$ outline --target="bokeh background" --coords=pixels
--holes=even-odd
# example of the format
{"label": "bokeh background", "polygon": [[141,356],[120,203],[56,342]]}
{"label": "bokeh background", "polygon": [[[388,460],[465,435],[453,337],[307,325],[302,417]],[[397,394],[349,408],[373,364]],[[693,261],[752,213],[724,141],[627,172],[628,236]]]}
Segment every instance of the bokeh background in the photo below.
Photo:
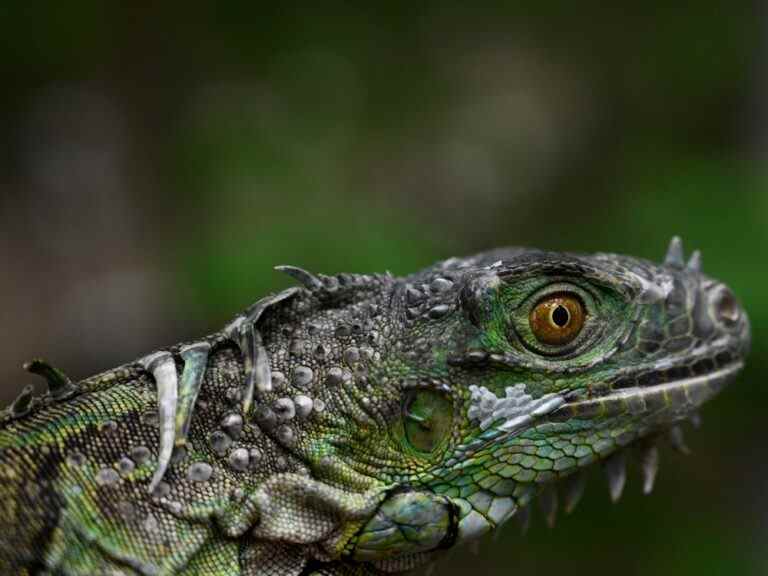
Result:
{"label": "bokeh background", "polygon": [[23,361],[42,354],[76,377],[85,377],[168,343],[215,330],[259,296],[289,284],[270,267],[288,262],[322,272],[411,271],[436,259],[510,243],[579,251],[616,251],[659,259],[671,234],[681,234],[689,247],[702,249],[707,272],[730,283],[752,316],[754,343],[750,364],[740,381],[703,411],[704,427],[688,436],[694,457],[682,458],[666,450],[655,497],[641,497],[638,476],[632,475],[622,504],[611,506],[600,470],[595,470],[582,506],[550,531],[538,515],[525,538],[511,527],[480,545],[479,556],[463,549],[438,566],[438,574],[598,575],[768,575],[768,362],[768,10],[765,2],[594,2],[551,3],[523,0],[480,5],[463,2],[390,2],[380,8],[342,3],[222,5],[73,2],[3,3],[0,14],[0,397],[6,402],[35,378],[20,371]]}

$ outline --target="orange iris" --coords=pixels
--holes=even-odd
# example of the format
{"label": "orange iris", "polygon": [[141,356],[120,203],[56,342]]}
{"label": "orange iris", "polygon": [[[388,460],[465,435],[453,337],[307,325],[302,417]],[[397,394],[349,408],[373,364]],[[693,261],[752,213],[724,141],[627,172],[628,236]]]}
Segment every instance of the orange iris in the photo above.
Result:
{"label": "orange iris", "polygon": [[546,345],[563,345],[573,341],[583,328],[585,319],[585,312],[584,307],[580,299],[572,295],[566,294],[555,294],[546,297],[536,304],[530,313],[529,320],[531,329],[537,340]]}

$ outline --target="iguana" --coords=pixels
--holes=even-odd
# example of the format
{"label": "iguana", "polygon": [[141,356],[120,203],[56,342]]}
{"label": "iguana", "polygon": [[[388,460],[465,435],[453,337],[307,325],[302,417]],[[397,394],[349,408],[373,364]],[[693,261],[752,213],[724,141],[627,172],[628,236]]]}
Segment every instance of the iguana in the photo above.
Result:
{"label": "iguana", "polygon": [[430,563],[445,550],[476,539],[524,512],[541,488],[562,485],[566,509],[572,509],[584,488],[582,469],[599,461],[605,467],[613,500],[622,495],[627,447],[637,446],[646,493],[651,491],[659,462],[655,441],[664,434],[681,444],[678,425],[733,379],[743,366],[750,339],[748,319],[729,288],[702,273],[699,252],[684,263],[681,241],[674,237],[663,264],[612,254],[577,255],[518,248],[499,249],[466,258],[451,258],[410,276],[340,274],[331,277],[288,266],[277,267],[297,280],[300,285],[259,300],[219,332],[198,340],[173,346],[77,383],[42,360],[26,366],[47,379],[47,392],[36,397],[28,386],[3,414],[0,431],[0,574],[260,575],[368,575],[404,572]]}

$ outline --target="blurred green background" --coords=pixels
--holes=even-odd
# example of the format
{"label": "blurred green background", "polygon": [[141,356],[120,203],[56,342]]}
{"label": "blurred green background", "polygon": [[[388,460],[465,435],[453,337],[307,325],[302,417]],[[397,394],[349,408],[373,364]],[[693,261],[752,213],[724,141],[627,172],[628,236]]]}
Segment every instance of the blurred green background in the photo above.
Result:
{"label": "blurred green background", "polygon": [[391,2],[380,8],[345,3],[214,5],[77,2],[4,3],[0,10],[0,261],[0,396],[5,402],[33,379],[19,368],[29,358],[42,354],[80,378],[169,343],[214,330],[259,296],[288,284],[270,267],[288,262],[322,272],[387,270],[404,274],[438,259],[511,243],[574,251],[613,251],[660,259],[672,233],[704,252],[705,271],[731,284],[752,318],[754,345],[749,367],[736,385],[703,411],[704,427],[688,436],[695,456],[684,459],[666,450],[655,496],[644,498],[635,474],[620,505],[612,506],[598,469],[578,510],[549,531],[539,514],[526,538],[508,526],[496,541],[484,540],[476,557],[464,548],[438,566],[438,574],[743,575],[768,575],[768,475],[766,406],[768,392],[768,12],[765,1],[741,2],[548,3],[527,0],[513,3]]}

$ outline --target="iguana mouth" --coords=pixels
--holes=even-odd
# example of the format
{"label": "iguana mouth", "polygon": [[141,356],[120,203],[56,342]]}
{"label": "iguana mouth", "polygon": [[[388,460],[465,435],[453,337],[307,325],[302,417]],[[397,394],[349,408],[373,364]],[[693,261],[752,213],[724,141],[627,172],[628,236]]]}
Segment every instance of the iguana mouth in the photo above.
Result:
{"label": "iguana mouth", "polygon": [[[605,421],[613,418],[642,420],[647,431],[657,431],[638,444],[637,454],[642,475],[643,493],[648,494],[652,491],[659,466],[659,456],[656,440],[660,431],[677,451],[683,453],[689,453],[679,422],[689,418],[695,428],[699,426],[698,408],[725,388],[744,367],[744,361],[740,357],[711,372],[651,385],[628,386],[610,389],[604,395],[570,400],[545,417],[546,421],[559,423],[571,420],[594,421]],[[610,496],[613,502],[618,501],[622,494],[626,479],[627,451],[622,449],[626,444],[617,439],[620,448],[605,460],[604,469],[607,476]],[[569,512],[575,507],[584,490],[585,474],[576,473],[565,480],[565,509]],[[549,525],[553,526],[556,512],[550,491],[550,498],[544,498],[542,505]]]}
{"label": "iguana mouth", "polygon": [[639,416],[652,413],[674,414],[682,417],[692,412],[718,393],[740,372],[744,365],[743,360],[736,360],[724,367],[707,374],[683,378],[668,382],[647,386],[636,386],[616,388],[603,395],[568,402],[549,415],[548,420],[559,421],[574,419],[595,419],[622,415]]}

